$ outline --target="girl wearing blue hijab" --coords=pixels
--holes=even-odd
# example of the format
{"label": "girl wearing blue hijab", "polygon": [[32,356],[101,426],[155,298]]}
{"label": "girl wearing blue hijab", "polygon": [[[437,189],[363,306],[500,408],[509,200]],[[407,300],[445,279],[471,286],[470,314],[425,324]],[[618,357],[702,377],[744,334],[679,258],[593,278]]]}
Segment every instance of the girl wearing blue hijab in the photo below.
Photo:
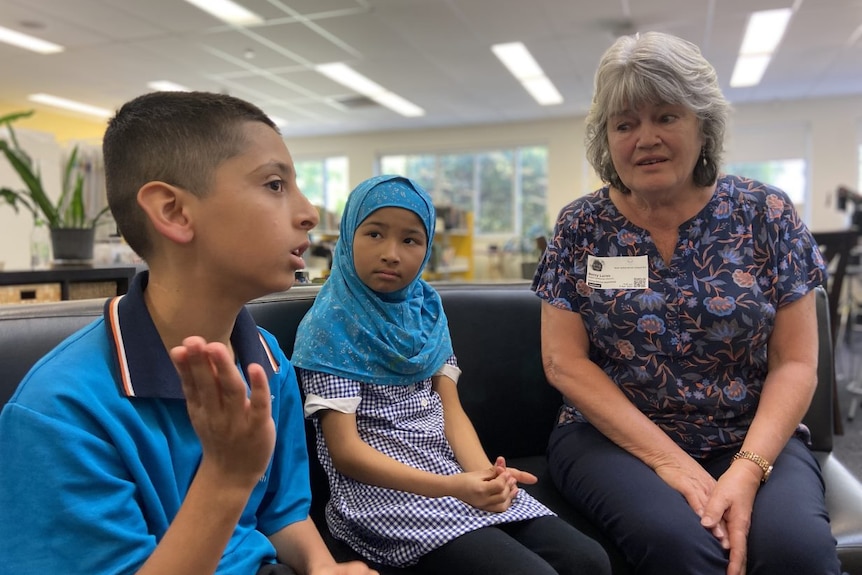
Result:
{"label": "girl wearing blue hijab", "polygon": [[460,376],[439,294],[420,276],[430,257],[436,217],[432,200],[418,184],[406,178],[388,175],[368,179],[351,192],[344,211],[330,275],[298,330],[292,362],[298,368],[306,397],[305,411],[315,424],[318,457],[329,478],[331,496],[325,511],[331,534],[377,565],[415,566],[411,572],[459,574],[463,573],[610,574],[609,560],[601,546],[566,523],[516,485],[537,481],[531,474],[507,467],[502,456],[491,464],[459,402],[456,384]]}

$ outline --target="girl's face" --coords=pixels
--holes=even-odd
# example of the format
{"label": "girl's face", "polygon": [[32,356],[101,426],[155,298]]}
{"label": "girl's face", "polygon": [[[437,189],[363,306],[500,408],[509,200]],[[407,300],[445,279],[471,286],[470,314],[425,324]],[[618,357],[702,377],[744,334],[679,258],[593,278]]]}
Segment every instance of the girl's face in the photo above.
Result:
{"label": "girl's face", "polygon": [[357,228],[353,241],[353,260],[357,274],[363,283],[376,292],[389,293],[397,291],[407,286],[416,278],[424,261],[428,245],[428,239],[424,225],[418,215],[407,209],[395,207],[385,207],[372,212]]}

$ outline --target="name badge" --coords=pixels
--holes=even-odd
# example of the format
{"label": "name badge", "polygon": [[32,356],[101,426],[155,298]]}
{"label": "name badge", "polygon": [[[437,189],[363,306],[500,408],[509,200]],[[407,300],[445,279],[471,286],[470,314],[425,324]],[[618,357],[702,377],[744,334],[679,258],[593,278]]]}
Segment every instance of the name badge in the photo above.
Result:
{"label": "name badge", "polygon": [[598,257],[589,255],[587,262],[587,268],[586,281],[588,285],[596,289],[644,289],[648,287],[648,256],[620,257]]}

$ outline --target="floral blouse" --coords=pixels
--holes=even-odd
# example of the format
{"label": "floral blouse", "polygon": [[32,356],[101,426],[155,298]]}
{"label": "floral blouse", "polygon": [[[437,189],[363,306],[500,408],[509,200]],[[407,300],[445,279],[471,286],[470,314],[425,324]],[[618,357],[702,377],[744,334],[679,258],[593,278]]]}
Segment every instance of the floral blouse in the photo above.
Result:
{"label": "floral blouse", "polygon": [[[733,175],[719,178],[713,197],[698,215],[679,226],[679,239],[670,263],[666,264],[647,231],[632,224],[615,209],[607,186],[568,204],[559,214],[552,243],[548,246],[534,278],[533,290],[554,307],[579,312],[591,340],[590,355],[635,405],[691,455],[700,458],[715,450],[740,446],[756,411],[767,370],[767,344],[773,329],[776,309],[795,301],[826,280],[826,267],[817,245],[783,190]],[[587,283],[588,256],[619,258],[646,256],[646,286],[637,289],[595,288]],[[559,425],[587,421],[574,406],[564,405],[560,412]]]}

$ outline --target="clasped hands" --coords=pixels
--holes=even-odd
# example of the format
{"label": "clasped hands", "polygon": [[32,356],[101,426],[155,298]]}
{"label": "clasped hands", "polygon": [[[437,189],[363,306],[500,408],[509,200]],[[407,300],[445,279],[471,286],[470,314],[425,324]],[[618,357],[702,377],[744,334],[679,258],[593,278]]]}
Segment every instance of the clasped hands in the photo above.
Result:
{"label": "clasped hands", "polygon": [[453,495],[476,508],[491,512],[499,513],[507,510],[519,491],[518,484],[533,484],[537,482],[537,478],[533,474],[511,467],[507,467],[505,457],[499,456],[492,467],[478,471],[466,472],[451,476],[454,485]]}

